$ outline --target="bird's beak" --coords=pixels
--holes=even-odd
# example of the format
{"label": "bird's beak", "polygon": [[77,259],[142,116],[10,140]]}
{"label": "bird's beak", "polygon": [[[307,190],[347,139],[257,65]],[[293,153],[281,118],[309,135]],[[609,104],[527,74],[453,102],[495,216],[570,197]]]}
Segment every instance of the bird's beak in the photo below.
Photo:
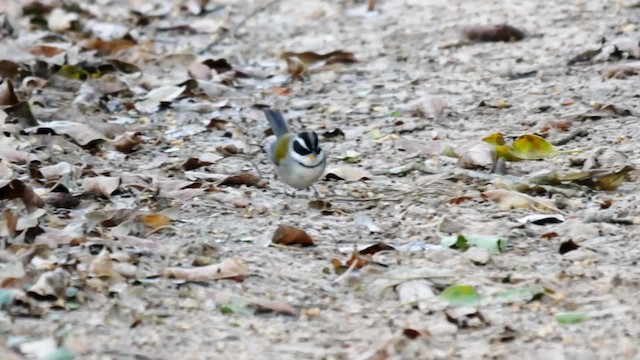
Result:
{"label": "bird's beak", "polygon": [[316,156],[313,154],[309,154],[308,157],[311,161],[315,161],[316,160]]}

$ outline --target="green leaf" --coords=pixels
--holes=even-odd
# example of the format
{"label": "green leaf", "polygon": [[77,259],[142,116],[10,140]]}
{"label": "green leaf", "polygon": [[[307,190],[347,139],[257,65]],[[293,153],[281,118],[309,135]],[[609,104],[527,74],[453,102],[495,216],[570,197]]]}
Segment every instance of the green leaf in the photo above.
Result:
{"label": "green leaf", "polygon": [[13,302],[14,292],[11,290],[0,290],[0,309],[4,308],[4,307],[9,305]]}
{"label": "green leaf", "polygon": [[450,247],[463,250],[467,249],[470,246],[475,246],[481,248],[486,249],[495,254],[503,252],[506,247],[507,241],[495,235],[455,235],[453,236],[446,236],[441,238],[440,245],[444,247]]}
{"label": "green leaf", "polygon": [[455,285],[447,288],[440,294],[440,298],[448,302],[452,305],[457,306],[473,306],[480,300],[480,296],[473,287],[465,285]]}
{"label": "green leaf", "polygon": [[463,250],[466,250],[469,246],[467,239],[462,235],[455,235],[451,236],[446,236],[441,238],[440,246],[447,247]]}
{"label": "green leaf", "polygon": [[220,313],[224,314],[225,315],[233,314],[234,312],[234,311],[231,306],[221,306],[219,309]]}
{"label": "green leaf", "polygon": [[543,287],[525,287],[513,289],[502,291],[495,295],[500,299],[505,300],[511,302],[528,302],[536,300],[543,296],[546,292]]}
{"label": "green leaf", "polygon": [[561,313],[557,313],[555,316],[556,321],[561,324],[572,324],[579,323],[586,320],[587,316],[583,313],[577,312],[563,312]]}
{"label": "green leaf", "polygon": [[52,353],[51,353],[44,358],[46,360],[72,360],[75,358],[75,354],[68,348],[65,346],[61,346],[56,350]]}
{"label": "green leaf", "polygon": [[57,74],[71,80],[86,80],[90,76],[89,72],[78,66],[68,65],[64,65],[58,70]]}

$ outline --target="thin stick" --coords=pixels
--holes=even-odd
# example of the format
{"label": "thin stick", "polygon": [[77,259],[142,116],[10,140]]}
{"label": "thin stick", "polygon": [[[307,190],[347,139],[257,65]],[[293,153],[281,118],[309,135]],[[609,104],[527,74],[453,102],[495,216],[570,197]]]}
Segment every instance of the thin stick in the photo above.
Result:
{"label": "thin stick", "polygon": [[348,275],[354,270],[358,263],[357,259],[356,261],[353,261],[350,267],[342,274],[331,283],[335,284],[339,282]]}

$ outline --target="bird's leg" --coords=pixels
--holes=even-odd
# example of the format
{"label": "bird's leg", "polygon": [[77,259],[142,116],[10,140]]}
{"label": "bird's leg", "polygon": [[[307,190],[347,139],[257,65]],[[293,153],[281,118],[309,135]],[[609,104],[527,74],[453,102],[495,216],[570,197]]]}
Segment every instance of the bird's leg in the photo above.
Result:
{"label": "bird's leg", "polygon": [[316,198],[320,198],[321,197],[319,193],[315,187],[313,185],[313,184],[309,186],[313,189],[313,190],[315,193]]}

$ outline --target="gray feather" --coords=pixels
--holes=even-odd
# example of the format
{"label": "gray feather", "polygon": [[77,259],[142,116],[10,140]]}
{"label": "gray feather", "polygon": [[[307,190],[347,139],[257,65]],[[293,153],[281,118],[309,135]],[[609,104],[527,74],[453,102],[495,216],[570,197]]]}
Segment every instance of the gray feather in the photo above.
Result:
{"label": "gray feather", "polygon": [[274,133],[278,138],[285,134],[289,132],[285,121],[280,111],[276,110],[268,109],[264,109],[265,116],[266,116]]}

